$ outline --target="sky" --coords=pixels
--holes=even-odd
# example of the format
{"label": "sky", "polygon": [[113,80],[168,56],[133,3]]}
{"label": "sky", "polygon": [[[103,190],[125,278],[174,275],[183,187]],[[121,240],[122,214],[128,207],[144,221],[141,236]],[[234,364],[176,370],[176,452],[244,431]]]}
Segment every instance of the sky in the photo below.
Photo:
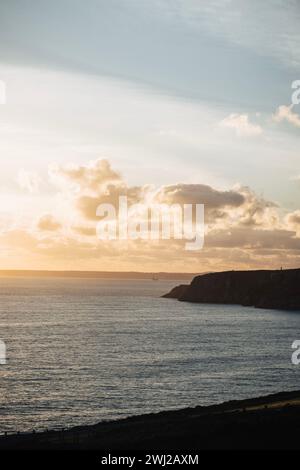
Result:
{"label": "sky", "polygon": [[[299,156],[300,104],[292,104],[292,83],[300,78],[300,5],[298,0],[213,0],[205,2],[198,0],[51,0],[2,0],[0,4],[0,84],[5,84],[6,98],[0,109],[0,269],[122,270],[204,272],[213,270],[300,267],[300,179]],[[96,237],[96,208],[99,203],[115,201],[118,195],[127,195],[132,203],[203,203],[205,207],[205,242],[202,251],[187,253],[181,240],[102,241]]]}

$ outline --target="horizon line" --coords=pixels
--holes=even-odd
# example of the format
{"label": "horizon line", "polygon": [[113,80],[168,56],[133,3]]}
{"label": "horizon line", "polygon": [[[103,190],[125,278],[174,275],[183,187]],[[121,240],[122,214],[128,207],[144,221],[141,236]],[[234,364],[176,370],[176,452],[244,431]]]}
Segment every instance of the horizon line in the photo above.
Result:
{"label": "horizon line", "polygon": [[106,278],[119,276],[124,277],[135,276],[147,278],[151,279],[154,275],[159,276],[165,279],[179,277],[191,278],[202,273],[175,272],[159,271],[107,271],[85,270],[61,270],[35,269],[31,270],[27,269],[0,269],[0,277],[19,277],[23,276],[34,277],[44,277],[48,276],[53,277],[89,277],[93,278],[108,277]]}

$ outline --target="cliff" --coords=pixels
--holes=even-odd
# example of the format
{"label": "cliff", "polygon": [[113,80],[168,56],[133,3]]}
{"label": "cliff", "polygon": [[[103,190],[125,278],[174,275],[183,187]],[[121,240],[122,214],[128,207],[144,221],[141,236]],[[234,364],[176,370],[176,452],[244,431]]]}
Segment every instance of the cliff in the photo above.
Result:
{"label": "cliff", "polygon": [[178,286],[163,297],[176,298],[181,301],[197,302],[202,303],[239,304],[245,306],[253,306],[259,308],[294,310],[300,310],[300,269],[291,269],[287,270],[234,271],[205,274],[195,277],[189,286]]}
{"label": "cliff", "polygon": [[162,297],[167,298],[174,298],[178,299],[182,297],[185,293],[186,291],[189,287],[189,285],[182,284],[175,287],[168,293],[162,296]]}

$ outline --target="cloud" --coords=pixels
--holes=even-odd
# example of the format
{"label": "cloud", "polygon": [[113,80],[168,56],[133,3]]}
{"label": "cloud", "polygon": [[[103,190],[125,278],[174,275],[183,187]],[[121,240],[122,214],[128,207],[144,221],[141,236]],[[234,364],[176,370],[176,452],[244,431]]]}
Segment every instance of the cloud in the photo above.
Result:
{"label": "cloud", "polygon": [[93,220],[100,220],[96,215],[97,207],[101,204],[112,204],[118,210],[119,196],[127,196],[128,204],[144,202],[150,187],[149,185],[139,186],[128,186],[119,173],[113,170],[109,162],[105,159],[100,159],[90,162],[85,165],[69,165],[65,167],[59,167],[52,171],[52,175],[60,178],[62,183],[67,182],[71,183],[70,192],[73,199],[74,206],[86,219]]}
{"label": "cloud", "polygon": [[245,227],[236,227],[225,230],[218,230],[210,232],[207,237],[206,242],[207,246],[227,248],[243,248],[247,250],[259,249],[280,250],[300,250],[300,238],[297,237],[295,231],[276,228],[271,230],[263,229],[249,229]]}
{"label": "cloud", "polygon": [[81,225],[83,226],[73,226],[72,229],[74,232],[80,235],[87,236],[96,236],[96,227],[87,226]]}
{"label": "cloud", "polygon": [[162,203],[173,204],[177,203],[180,204],[203,204],[208,208],[234,207],[241,206],[245,200],[244,196],[237,191],[231,190],[223,191],[214,189],[210,186],[202,184],[178,184],[174,185],[170,185],[161,187],[156,194],[155,198],[156,202]]}
{"label": "cloud", "polygon": [[61,223],[56,220],[52,215],[48,214],[47,214],[43,216],[38,220],[37,226],[40,231],[49,231],[51,232],[56,231],[62,227]]}
{"label": "cloud", "polygon": [[195,29],[205,30],[215,36],[251,50],[257,54],[268,56],[278,59],[285,64],[298,67],[300,63],[299,56],[299,28],[300,14],[297,0],[288,3],[288,9],[285,0],[278,0],[274,5],[274,0],[266,0],[262,2],[258,0],[245,1],[213,0],[208,3],[194,0],[179,0],[175,2],[168,0],[155,0],[165,15],[181,18],[186,21]]}
{"label": "cloud", "polygon": [[243,195],[245,201],[241,209],[237,214],[237,220],[239,225],[251,227],[252,226],[262,226],[266,228],[272,227],[278,224],[279,220],[277,209],[278,207],[276,203],[272,201],[269,201],[259,196],[250,188],[246,186],[238,186],[239,193]]}
{"label": "cloud", "polygon": [[293,212],[288,214],[287,213],[286,219],[287,225],[298,232],[300,232],[300,210],[297,210]]}
{"label": "cloud", "polygon": [[155,196],[155,201],[160,203],[173,204],[204,204],[205,208],[205,221],[213,226],[217,224],[224,226],[229,224],[234,225],[249,226],[247,227],[255,226],[272,227],[277,224],[278,220],[277,207],[276,203],[267,200],[259,196],[253,191],[249,187],[238,185],[231,189],[227,190],[220,190],[204,184],[178,184],[160,187]]}
{"label": "cloud", "polygon": [[283,121],[286,121],[296,127],[300,128],[300,116],[296,113],[292,111],[293,107],[293,105],[285,106],[287,105],[282,105],[280,106],[279,106],[275,113],[272,117],[273,121],[279,123]]}
{"label": "cloud", "polygon": [[82,191],[87,191],[92,194],[97,194],[103,191],[108,183],[117,182],[121,181],[120,175],[112,169],[110,163],[105,159],[100,159],[89,162],[87,165],[77,165],[73,164],[66,166],[53,168],[51,172],[53,176],[57,176],[69,181],[70,183],[74,184]]}
{"label": "cloud", "polygon": [[37,173],[32,171],[28,171],[24,169],[20,169],[17,176],[17,180],[16,178],[18,184],[21,189],[30,193],[38,193],[41,182],[41,179]]}
{"label": "cloud", "polygon": [[144,203],[145,201],[146,194],[148,190],[149,186],[140,187],[136,186],[132,187],[127,187],[124,183],[119,185],[110,185],[106,187],[105,191],[100,191],[98,195],[94,196],[82,195],[76,198],[76,207],[86,219],[95,220],[99,220],[96,214],[98,206],[101,204],[109,204],[113,205],[118,214],[119,198],[121,196],[126,196],[127,198],[128,205],[139,203]]}
{"label": "cloud", "polygon": [[[269,201],[259,196],[249,187],[238,185],[230,189],[217,189],[205,184],[190,184],[180,183],[162,186],[156,190],[151,185],[137,186],[129,186],[106,160],[98,160],[84,165],[72,166],[72,171],[63,168],[59,169],[59,173],[68,180],[74,180],[79,184],[79,188],[71,190],[71,199],[76,212],[83,217],[83,221],[95,221],[99,220],[96,214],[99,204],[112,204],[118,214],[119,196],[128,196],[128,206],[138,203],[149,205],[154,204],[205,204],[205,219],[210,229],[229,226],[256,227],[269,229],[279,225],[279,218],[277,205],[273,201]],[[83,222],[76,225],[87,226]]]}
{"label": "cloud", "polygon": [[288,215],[288,220],[289,222],[294,224],[296,225],[300,225],[300,211],[298,210]]}
{"label": "cloud", "polygon": [[[300,209],[282,217],[281,210],[274,201],[270,201],[260,196],[247,186],[237,185],[230,188],[217,188],[200,182],[194,184],[180,183],[164,185],[156,189],[150,185],[130,186],[110,164],[107,160],[96,160],[80,165],[69,165],[56,168],[56,175],[67,188],[63,194],[68,204],[69,211],[63,220],[61,212],[58,218],[50,213],[41,215],[34,228],[25,229],[21,227],[9,230],[0,234],[0,242],[3,249],[0,261],[4,265],[16,266],[20,259],[36,268],[66,269],[66,259],[68,269],[78,269],[80,259],[80,269],[138,270],[199,271],[217,269],[243,269],[259,267],[294,266],[300,261]],[[105,241],[97,239],[96,228],[96,209],[100,203],[111,203],[118,209],[119,195],[128,195],[128,206],[141,202],[146,208],[153,203],[171,204],[205,204],[206,235],[203,250],[194,253],[184,250],[186,240],[117,240]],[[133,214],[134,220],[144,220],[145,212]]]}
{"label": "cloud", "polygon": [[247,114],[236,114],[231,114],[220,122],[221,127],[230,129],[234,130],[238,137],[253,137],[261,135],[263,133],[263,129],[259,125],[251,123]]}

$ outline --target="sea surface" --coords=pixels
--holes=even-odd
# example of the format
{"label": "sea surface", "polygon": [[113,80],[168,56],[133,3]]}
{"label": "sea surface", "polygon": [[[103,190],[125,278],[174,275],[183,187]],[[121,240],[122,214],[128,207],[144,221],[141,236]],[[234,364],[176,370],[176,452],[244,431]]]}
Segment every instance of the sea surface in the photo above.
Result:
{"label": "sea surface", "polygon": [[159,297],[176,285],[176,281],[77,279],[1,279],[0,281],[0,339],[5,341],[7,348],[7,365],[0,365],[0,431],[25,431],[51,429],[96,423],[100,421],[162,410],[217,403],[232,399],[246,398],[274,392],[300,389],[300,366],[291,365],[292,342],[300,337],[300,314],[233,306],[190,304]]}

